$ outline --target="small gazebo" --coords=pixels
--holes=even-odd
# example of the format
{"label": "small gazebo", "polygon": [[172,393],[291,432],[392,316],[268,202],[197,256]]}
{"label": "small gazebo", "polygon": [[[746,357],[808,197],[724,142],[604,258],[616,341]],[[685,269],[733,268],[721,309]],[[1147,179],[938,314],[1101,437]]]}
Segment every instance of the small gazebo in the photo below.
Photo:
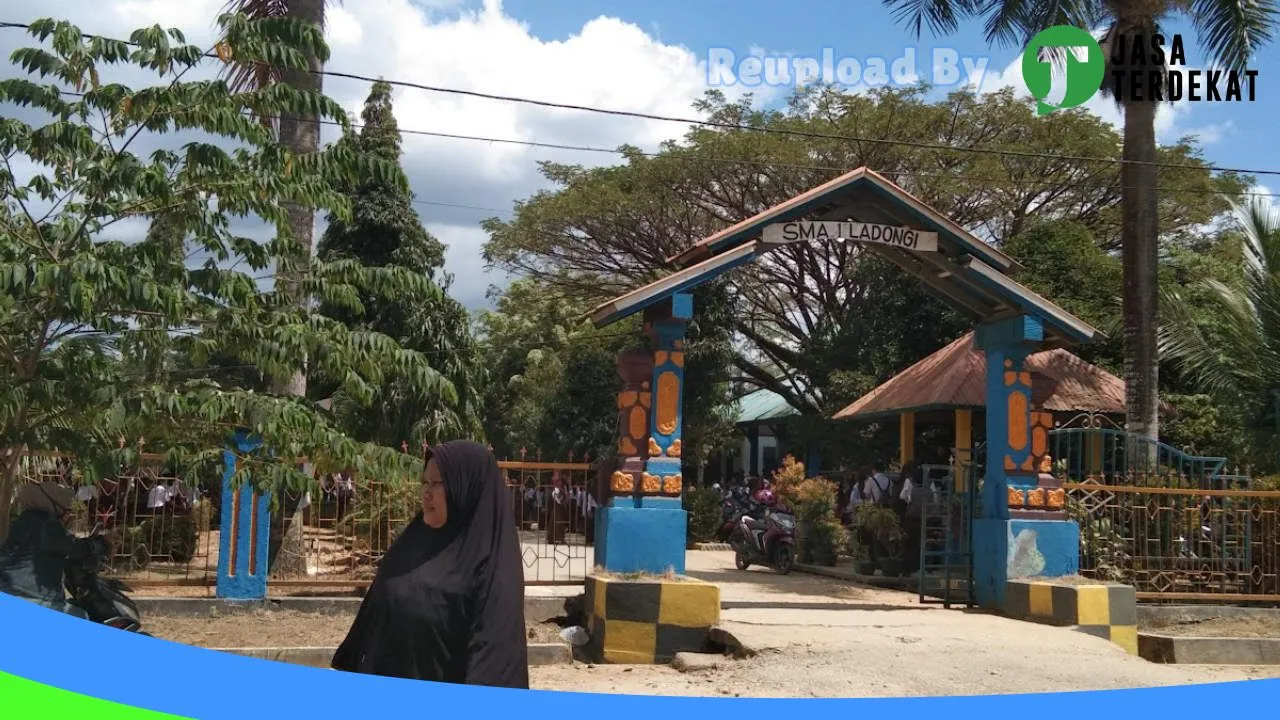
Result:
{"label": "small gazebo", "polygon": [[[954,445],[960,462],[966,459],[972,447],[973,411],[985,411],[987,369],[985,355],[974,343],[974,332],[969,332],[888,380],[836,414],[833,419],[867,421],[899,417],[900,439],[900,462],[905,463],[915,459],[916,423],[920,421],[954,425]],[[1036,408],[1051,413],[1058,419],[1082,414],[1123,416],[1125,412],[1125,385],[1121,379],[1064,349],[1056,348],[1029,355],[1025,367],[1037,379]]]}

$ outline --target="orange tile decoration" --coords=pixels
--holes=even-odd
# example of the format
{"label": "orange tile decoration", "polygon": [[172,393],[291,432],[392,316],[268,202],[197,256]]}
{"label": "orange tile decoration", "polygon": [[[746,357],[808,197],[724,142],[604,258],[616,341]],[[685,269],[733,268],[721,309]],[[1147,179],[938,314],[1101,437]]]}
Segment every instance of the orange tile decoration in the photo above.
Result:
{"label": "orange tile decoration", "polygon": [[618,471],[613,473],[611,480],[611,490],[615,493],[629,493],[634,491],[634,477],[629,473]]}
{"label": "orange tile decoration", "polygon": [[1065,502],[1066,498],[1064,489],[1060,488],[1049,489],[1047,497],[1047,504],[1050,509],[1061,509],[1065,507]]}
{"label": "orange tile decoration", "polygon": [[675,475],[664,476],[662,484],[662,493],[668,495],[679,495],[682,491],[682,474],[673,474]]}
{"label": "orange tile decoration", "polygon": [[1007,404],[1008,412],[1008,441],[1011,451],[1020,452],[1026,450],[1029,442],[1028,433],[1028,397],[1023,391],[1011,391],[1008,396]]}
{"label": "orange tile decoration", "polygon": [[670,354],[670,362],[679,368],[684,368],[685,354],[677,351]]}
{"label": "orange tile decoration", "polygon": [[662,478],[646,472],[642,474],[642,480],[641,489],[644,494],[656,494],[660,492],[662,488]]}
{"label": "orange tile decoration", "polygon": [[638,392],[633,390],[629,391],[623,391],[618,394],[618,409],[620,410],[628,408],[636,405],[638,401]]}
{"label": "orange tile decoration", "polygon": [[1045,494],[1045,489],[1036,487],[1026,492],[1026,505],[1031,508],[1044,509],[1046,501]]}
{"label": "orange tile decoration", "polygon": [[627,457],[638,456],[638,449],[630,437],[624,437],[620,439],[618,446],[620,455]]}
{"label": "orange tile decoration", "polygon": [[671,443],[666,452],[666,456],[673,458],[680,458],[682,450],[682,443],[681,439],[676,439]]}
{"label": "orange tile decoration", "polygon": [[648,453],[650,457],[658,457],[662,455],[662,450],[656,441],[656,440],[650,437],[648,447]]}
{"label": "orange tile decoration", "polygon": [[1010,487],[1007,489],[1008,495],[1008,503],[1009,507],[1024,507],[1025,501],[1023,491],[1018,488]]}
{"label": "orange tile decoration", "polygon": [[638,439],[644,438],[648,434],[647,419],[647,414],[643,408],[633,406],[631,410],[628,422],[628,429],[630,437]]}
{"label": "orange tile decoration", "polygon": [[655,426],[660,433],[667,435],[673,434],[677,426],[680,383],[677,374],[672,371],[665,371],[657,379],[656,421]]}

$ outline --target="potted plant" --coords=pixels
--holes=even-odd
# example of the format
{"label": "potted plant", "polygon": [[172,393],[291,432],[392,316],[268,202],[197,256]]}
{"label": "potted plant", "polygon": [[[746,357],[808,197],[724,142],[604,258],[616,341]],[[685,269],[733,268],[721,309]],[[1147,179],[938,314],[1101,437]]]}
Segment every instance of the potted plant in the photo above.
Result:
{"label": "potted plant", "polygon": [[[902,548],[902,541],[905,536],[897,514],[888,508],[864,503],[858,507],[855,513],[856,521],[861,537],[861,543],[865,546],[868,565],[879,568],[883,575],[895,577],[902,574],[905,565],[900,555]],[[872,574],[860,570],[860,574]]]}

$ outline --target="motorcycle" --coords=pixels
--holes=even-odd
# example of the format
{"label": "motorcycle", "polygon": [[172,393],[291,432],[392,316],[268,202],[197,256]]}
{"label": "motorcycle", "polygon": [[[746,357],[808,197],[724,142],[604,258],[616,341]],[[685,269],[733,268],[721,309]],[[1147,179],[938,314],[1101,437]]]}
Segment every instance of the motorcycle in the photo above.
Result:
{"label": "motorcycle", "polygon": [[754,513],[745,513],[739,517],[729,542],[735,553],[735,563],[738,569],[744,571],[754,564],[765,565],[784,575],[790,573],[795,563],[795,522],[793,514],[778,509],[770,502],[757,503],[763,507],[762,517],[757,518]]}
{"label": "motorcycle", "polygon": [[20,588],[0,585],[0,591],[29,600],[79,618],[129,632],[151,636],[143,631],[139,609],[126,593],[132,589],[117,579],[103,577],[100,572],[106,564],[110,548],[105,538],[96,532],[88,537],[76,541],[86,547],[87,551],[80,559],[69,562],[64,571],[64,583],[69,597],[65,601],[57,602],[36,596]]}
{"label": "motorcycle", "polygon": [[750,500],[745,487],[738,486],[729,489],[724,495],[722,503],[722,511],[721,524],[715,535],[716,539],[722,542],[727,540],[733,533],[741,517],[750,511]]}
{"label": "motorcycle", "polygon": [[151,636],[143,630],[138,607],[126,593],[132,589],[118,579],[102,577],[101,570],[106,566],[110,548],[105,538],[97,533],[81,541],[88,543],[90,550],[81,562],[70,564],[66,571],[67,584],[72,604],[84,611],[91,621],[129,632]]}

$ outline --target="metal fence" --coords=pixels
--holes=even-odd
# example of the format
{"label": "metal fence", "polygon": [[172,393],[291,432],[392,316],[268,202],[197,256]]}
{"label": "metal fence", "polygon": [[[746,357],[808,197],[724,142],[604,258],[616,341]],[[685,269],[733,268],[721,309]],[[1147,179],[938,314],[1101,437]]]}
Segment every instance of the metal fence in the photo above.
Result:
{"label": "metal fence", "polygon": [[[83,536],[96,529],[105,534],[112,548],[108,561],[108,573],[138,588],[190,588],[202,593],[216,583],[219,545],[216,502],[199,482],[186,480],[166,469],[163,454],[142,454],[140,466],[89,486],[77,487],[72,531]],[[34,482],[56,482],[70,485],[73,458],[57,453],[30,453],[23,461],[20,484]]]}
{"label": "metal fence", "polygon": [[1280,602],[1280,491],[1113,485],[1088,482],[1065,484],[1072,512],[1081,526],[1081,575],[1132,584],[1141,600],[1159,600],[1241,602]]}
{"label": "metal fence", "polygon": [[[107,573],[154,596],[213,595],[216,584],[220,542],[221,488],[219,480],[191,481],[165,470],[163,454],[143,454],[140,467],[78,490],[73,531],[84,535],[96,528],[108,536],[112,549]],[[419,512],[419,489],[416,483],[395,485],[357,476],[317,476],[314,488],[307,493],[282,493],[270,521],[270,569],[268,590],[271,595],[299,594],[366,587],[372,580],[380,558],[403,527]],[[527,585],[580,584],[593,566],[592,549],[595,503],[585,491],[594,481],[595,469],[590,463],[513,460],[498,463],[506,476],[512,521],[518,528]],[[63,455],[34,453],[25,458],[22,482],[69,482],[73,459]]]}

